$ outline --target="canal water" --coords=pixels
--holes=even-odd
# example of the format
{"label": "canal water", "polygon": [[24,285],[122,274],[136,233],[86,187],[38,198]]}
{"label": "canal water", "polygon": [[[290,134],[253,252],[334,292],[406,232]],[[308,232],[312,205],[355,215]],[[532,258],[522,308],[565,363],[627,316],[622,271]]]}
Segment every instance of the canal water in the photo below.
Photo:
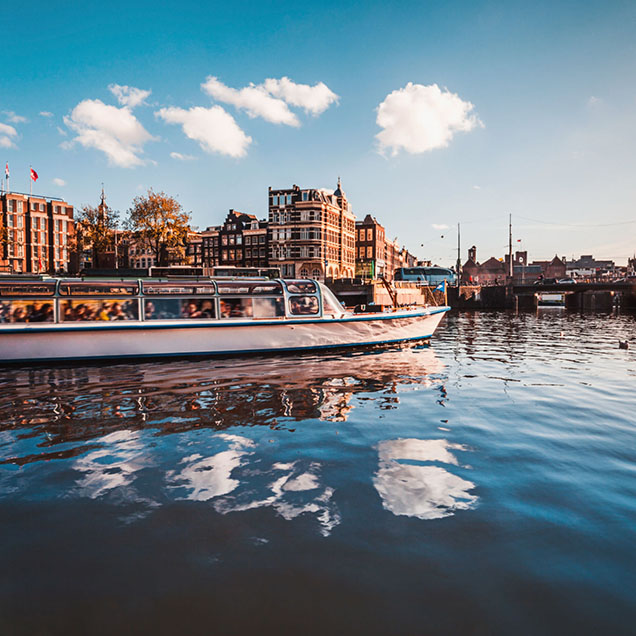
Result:
{"label": "canal water", "polygon": [[548,308],[537,313],[467,313],[447,316],[430,346],[371,350],[347,354],[52,368],[0,369],[0,634],[511,634],[635,634],[636,622],[636,320],[633,315],[581,314]]}

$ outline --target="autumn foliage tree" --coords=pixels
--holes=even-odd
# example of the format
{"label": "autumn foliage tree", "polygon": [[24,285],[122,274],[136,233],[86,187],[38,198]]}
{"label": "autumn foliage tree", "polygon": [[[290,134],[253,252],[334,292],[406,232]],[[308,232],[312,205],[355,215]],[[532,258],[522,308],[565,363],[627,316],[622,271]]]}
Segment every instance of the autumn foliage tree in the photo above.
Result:
{"label": "autumn foliage tree", "polygon": [[175,262],[182,262],[185,258],[188,233],[190,229],[190,213],[184,212],[180,203],[163,192],[154,192],[151,188],[146,195],[136,197],[129,212],[128,228],[137,238],[140,243],[151,250],[158,266],[165,266]]}
{"label": "autumn foliage tree", "polygon": [[116,235],[119,223],[119,213],[106,206],[103,192],[101,202],[97,207],[91,206],[84,206],[75,219],[75,246],[80,252],[87,249],[91,249],[93,267],[99,267],[103,265],[102,261],[106,253],[114,250]]}

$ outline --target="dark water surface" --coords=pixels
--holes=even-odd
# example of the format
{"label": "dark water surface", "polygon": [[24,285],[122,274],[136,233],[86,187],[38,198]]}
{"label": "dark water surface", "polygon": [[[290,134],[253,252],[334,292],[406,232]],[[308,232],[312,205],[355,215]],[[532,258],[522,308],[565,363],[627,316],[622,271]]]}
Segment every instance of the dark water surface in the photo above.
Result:
{"label": "dark water surface", "polygon": [[[449,315],[429,347],[375,350],[348,354],[65,368],[0,369],[0,635],[66,634],[635,634],[636,625],[636,319],[629,315],[574,314],[548,309],[537,314],[484,313]],[[629,338],[631,349],[618,349],[618,342]]]}

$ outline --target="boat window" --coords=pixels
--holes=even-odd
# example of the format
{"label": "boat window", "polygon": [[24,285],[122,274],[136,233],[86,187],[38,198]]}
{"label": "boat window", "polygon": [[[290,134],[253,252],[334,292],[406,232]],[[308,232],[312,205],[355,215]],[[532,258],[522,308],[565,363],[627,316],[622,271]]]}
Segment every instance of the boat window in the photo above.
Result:
{"label": "boat window", "polygon": [[36,296],[53,296],[55,292],[55,282],[51,283],[35,282],[37,283],[0,284],[0,297],[13,297]]}
{"label": "boat window", "polygon": [[60,283],[60,294],[66,296],[88,296],[101,295],[99,296],[112,295],[116,296],[137,295],[139,287],[137,282],[98,282],[64,282]]}
{"label": "boat window", "polygon": [[285,315],[283,298],[260,298],[258,297],[253,299],[253,312],[254,318],[268,318],[281,317]]}
{"label": "boat window", "polygon": [[282,295],[282,287],[280,283],[276,281],[231,281],[227,282],[218,282],[218,292],[222,295],[249,295],[260,296],[267,295],[269,296]]}
{"label": "boat window", "polygon": [[191,319],[214,319],[216,315],[214,299],[212,298],[190,297],[192,298],[158,298],[146,299],[144,305],[144,320],[150,320]]}
{"label": "boat window", "polygon": [[317,315],[319,312],[319,304],[317,296],[292,296],[289,300],[290,313],[294,315]]}
{"label": "boat window", "polygon": [[232,318],[253,317],[253,307],[252,298],[224,298],[220,300],[220,318]]}
{"label": "boat window", "polygon": [[320,284],[323,303],[323,314],[327,314],[336,316],[340,316],[345,313],[345,312],[341,304],[331,290],[323,284]]}
{"label": "boat window", "polygon": [[215,295],[215,287],[213,283],[183,285],[172,283],[149,283],[143,282],[143,291],[145,295],[180,296],[186,295],[190,296],[195,295]]}
{"label": "boat window", "polygon": [[308,294],[316,292],[316,284],[312,281],[303,280],[301,281],[285,281],[288,291],[292,293]]}
{"label": "boat window", "polygon": [[50,299],[42,299],[16,300],[0,300],[0,323],[21,323],[54,322],[54,309],[53,304]]}
{"label": "boat window", "polygon": [[60,301],[60,320],[65,322],[86,321],[111,321],[138,320],[138,301],[124,298],[109,298],[107,299],[73,300],[66,300]]}

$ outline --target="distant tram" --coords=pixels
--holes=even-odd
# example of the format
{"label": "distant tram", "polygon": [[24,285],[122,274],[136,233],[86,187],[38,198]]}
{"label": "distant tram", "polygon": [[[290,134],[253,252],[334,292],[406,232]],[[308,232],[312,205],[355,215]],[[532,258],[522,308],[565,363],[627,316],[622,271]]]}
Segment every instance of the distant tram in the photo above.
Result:
{"label": "distant tram", "polygon": [[399,281],[411,281],[429,285],[437,285],[444,281],[448,284],[452,285],[456,283],[457,277],[454,271],[450,269],[439,267],[412,267],[408,268],[400,268],[394,271],[394,280]]}

